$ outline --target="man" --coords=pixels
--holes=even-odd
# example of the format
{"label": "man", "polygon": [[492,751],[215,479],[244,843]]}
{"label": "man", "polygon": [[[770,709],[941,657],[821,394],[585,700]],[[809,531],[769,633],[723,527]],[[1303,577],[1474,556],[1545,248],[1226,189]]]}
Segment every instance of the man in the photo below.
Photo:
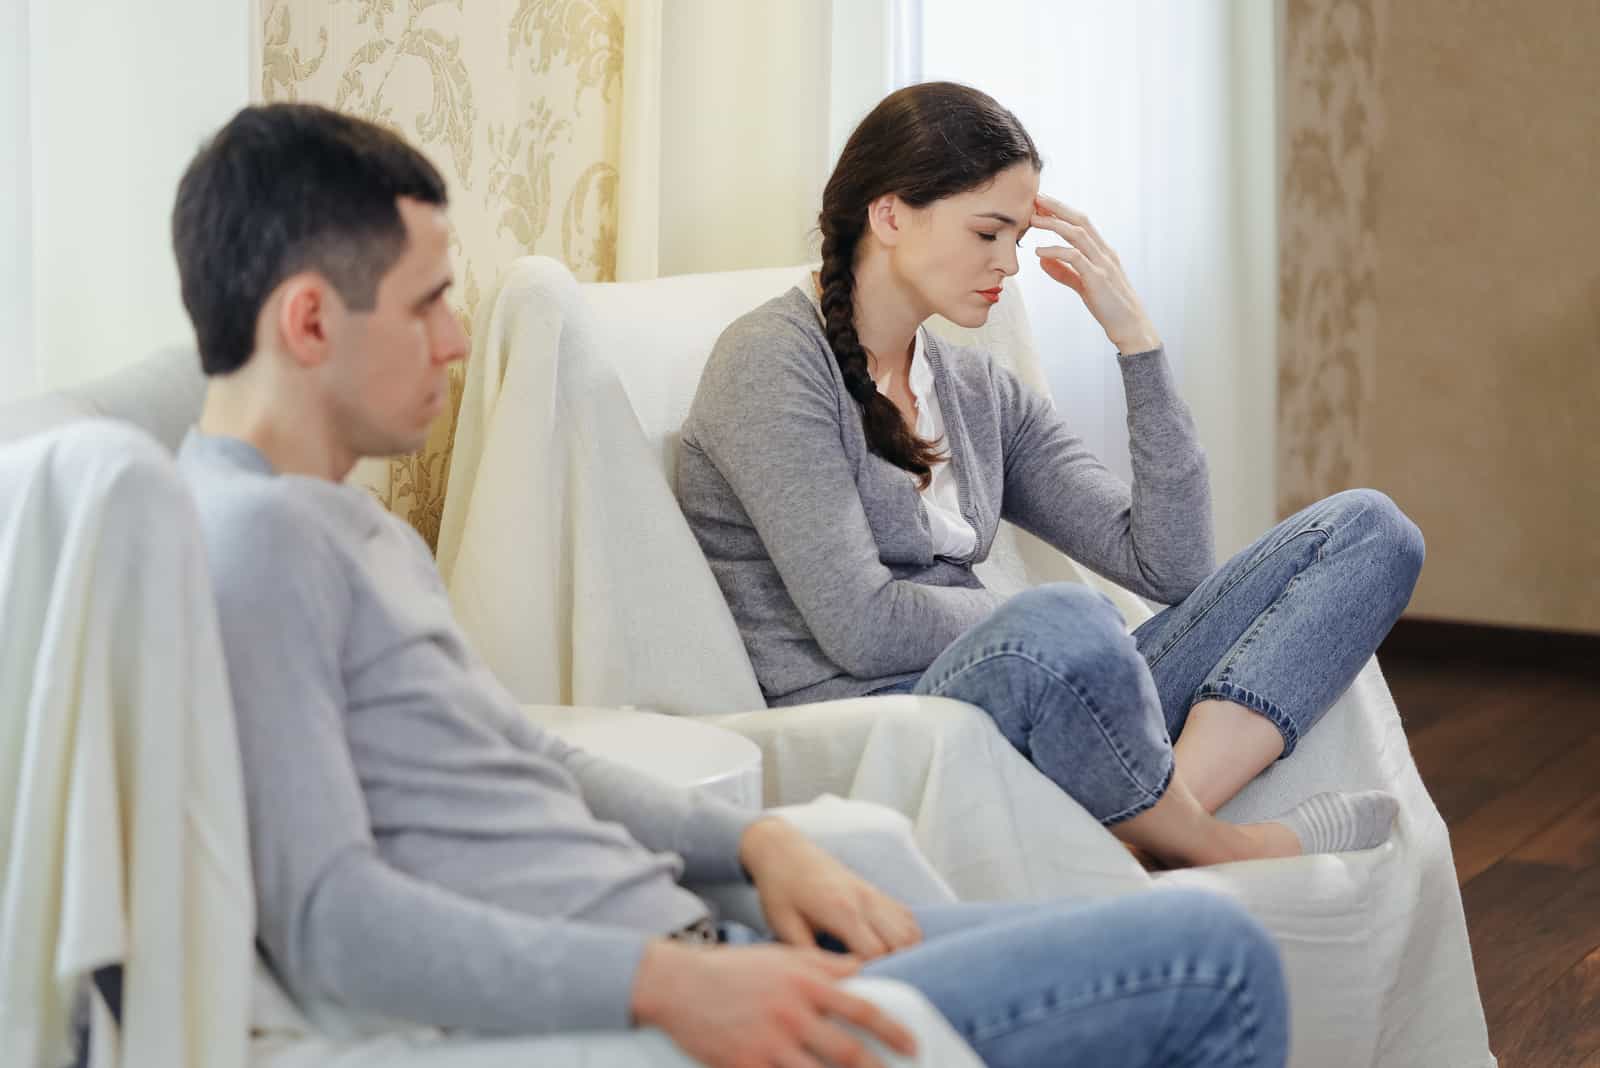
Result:
{"label": "man", "polygon": [[[247,793],[261,947],[295,997],[388,1018],[497,1034],[655,1026],[707,1065],[876,1065],[862,1034],[907,1052],[911,1037],[893,1020],[836,984],[855,972],[900,978],[919,988],[990,1064],[1280,1064],[1285,1056],[1285,1002],[1279,963],[1267,936],[1231,903],[1178,891],[1089,906],[950,906],[913,913],[855,876],[784,821],[662,785],[569,747],[533,726],[465,644],[429,554],[416,534],[343,479],[358,459],[414,450],[447,401],[447,367],[467,354],[464,334],[443,298],[451,282],[444,182],[423,156],[380,127],[309,105],[245,108],[201,150],[181,181],[172,226],[184,297],[210,381],[202,417],[179,453],[202,516],[235,705]],[[777,942],[723,925],[678,881],[752,879]]]}

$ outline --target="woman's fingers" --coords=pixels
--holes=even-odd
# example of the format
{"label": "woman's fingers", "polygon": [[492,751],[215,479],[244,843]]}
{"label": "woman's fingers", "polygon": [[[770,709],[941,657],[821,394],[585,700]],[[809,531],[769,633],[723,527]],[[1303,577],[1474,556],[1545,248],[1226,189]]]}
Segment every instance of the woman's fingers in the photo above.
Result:
{"label": "woman's fingers", "polygon": [[1032,220],[1032,225],[1037,228],[1047,229],[1068,241],[1075,247],[1083,251],[1092,262],[1103,263],[1109,262],[1108,254],[1086,229],[1073,223],[1053,216],[1035,215]]}
{"label": "woman's fingers", "polygon": [[1063,262],[1074,268],[1081,275],[1087,275],[1101,269],[1084,250],[1076,247],[1059,245],[1039,247],[1034,250],[1036,254],[1042,261],[1051,260]]}
{"label": "woman's fingers", "polygon": [[1041,267],[1047,275],[1077,292],[1081,295],[1085,295],[1085,284],[1081,274],[1056,254],[1077,251],[1058,247],[1036,249]]}
{"label": "woman's fingers", "polygon": [[1043,212],[1061,219],[1071,225],[1081,228],[1106,256],[1120,265],[1120,260],[1112,246],[1103,237],[1094,224],[1085,213],[1078,211],[1060,201],[1040,193],[1036,198],[1036,204]]}

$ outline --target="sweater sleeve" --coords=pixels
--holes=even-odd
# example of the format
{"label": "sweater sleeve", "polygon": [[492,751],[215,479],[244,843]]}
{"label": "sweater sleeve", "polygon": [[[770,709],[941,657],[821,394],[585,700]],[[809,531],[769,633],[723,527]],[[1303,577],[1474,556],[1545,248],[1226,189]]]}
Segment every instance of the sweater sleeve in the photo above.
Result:
{"label": "sweater sleeve", "polygon": [[208,522],[208,547],[242,756],[260,939],[279,975],[298,998],[332,1003],[361,1013],[497,1034],[630,1027],[632,982],[649,936],[626,929],[539,919],[467,898],[412,877],[384,863],[375,847],[363,795],[346,742],[343,719],[345,699],[340,653],[350,613],[350,590],[335,549],[282,498],[267,496]]}
{"label": "sweater sleeve", "polygon": [[956,637],[991,613],[997,602],[992,592],[979,588],[933,586],[895,578],[881,560],[842,438],[848,399],[815,349],[816,342],[799,329],[742,329],[735,326],[720,339],[709,362],[691,418],[693,440],[728,483],[754,527],[785,588],[825,656],[854,677],[873,678],[924,669]]}
{"label": "sweater sleeve", "polygon": [[1103,577],[1162,604],[1174,604],[1189,594],[1215,567],[1209,482],[1205,457],[1189,411],[1179,395],[1163,349],[1118,357],[1127,400],[1132,487],[1103,466],[1045,398],[996,365],[992,370],[1002,422],[1005,475],[1002,515]]}
{"label": "sweater sleeve", "polygon": [[576,778],[585,803],[596,818],[622,825],[636,841],[652,852],[672,852],[683,858],[685,879],[701,883],[736,882],[745,878],[738,854],[744,831],[766,813],[740,807],[704,790],[677,787],[573,746],[527,720],[514,718],[506,724],[506,733],[515,744],[560,763]]}

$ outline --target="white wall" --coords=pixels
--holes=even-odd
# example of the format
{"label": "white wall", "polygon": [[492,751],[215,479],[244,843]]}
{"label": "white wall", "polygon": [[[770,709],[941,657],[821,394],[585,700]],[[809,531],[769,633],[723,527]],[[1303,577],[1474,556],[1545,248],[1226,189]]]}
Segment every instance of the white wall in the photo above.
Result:
{"label": "white wall", "polygon": [[787,0],[752,3],[748,0],[671,0],[662,6],[661,44],[659,273],[664,275],[798,263],[812,256],[811,236],[826,174],[830,111],[829,86],[830,0]]}
{"label": "white wall", "polygon": [[29,140],[29,93],[28,6],[19,0],[0,3],[0,153],[14,162],[0,167],[0,402],[33,392],[37,379],[33,347],[33,296],[31,258],[31,174],[27,167],[19,165]]}
{"label": "white wall", "polygon": [[[31,338],[37,386],[56,387],[74,383],[136,360],[157,346],[191,340],[170,249],[169,216],[178,177],[203,139],[248,100],[254,4],[247,0],[163,0],[159,10],[128,0],[98,4],[92,13],[47,0],[11,0],[6,20],[27,22],[25,33],[7,34],[4,118],[0,133],[22,163],[3,190],[17,207],[9,223],[32,222],[7,248],[32,249],[5,262],[3,278],[23,271],[32,281],[12,290],[4,308],[4,338]],[[10,62],[25,47],[25,65]]]}

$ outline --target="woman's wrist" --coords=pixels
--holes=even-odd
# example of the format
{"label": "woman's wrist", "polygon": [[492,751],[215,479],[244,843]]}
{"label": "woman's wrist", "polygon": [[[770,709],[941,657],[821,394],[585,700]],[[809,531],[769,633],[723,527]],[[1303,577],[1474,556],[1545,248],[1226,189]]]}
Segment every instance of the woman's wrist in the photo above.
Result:
{"label": "woman's wrist", "polygon": [[1162,347],[1162,341],[1154,329],[1120,338],[1112,338],[1113,343],[1116,347],[1119,355],[1124,356],[1129,356],[1153,351]]}

